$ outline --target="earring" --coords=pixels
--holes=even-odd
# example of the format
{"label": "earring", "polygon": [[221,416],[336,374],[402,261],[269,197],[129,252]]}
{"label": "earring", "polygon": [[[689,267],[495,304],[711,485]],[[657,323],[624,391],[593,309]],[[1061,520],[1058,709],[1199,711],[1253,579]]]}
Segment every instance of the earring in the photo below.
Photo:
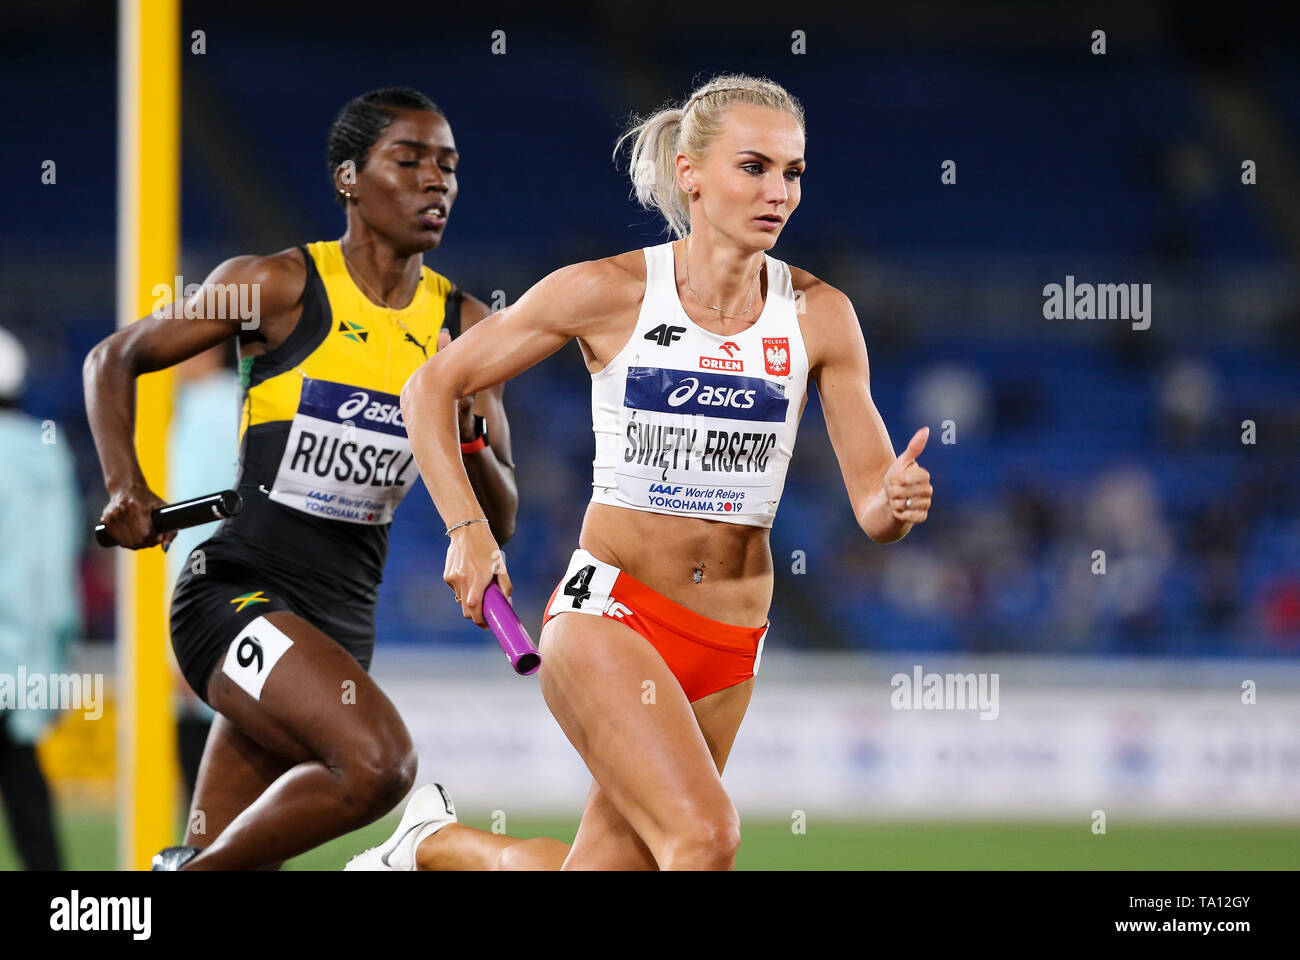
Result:
{"label": "earring", "polygon": [[351,192],[341,191],[340,189],[339,193],[345,198],[349,200],[353,199]]}

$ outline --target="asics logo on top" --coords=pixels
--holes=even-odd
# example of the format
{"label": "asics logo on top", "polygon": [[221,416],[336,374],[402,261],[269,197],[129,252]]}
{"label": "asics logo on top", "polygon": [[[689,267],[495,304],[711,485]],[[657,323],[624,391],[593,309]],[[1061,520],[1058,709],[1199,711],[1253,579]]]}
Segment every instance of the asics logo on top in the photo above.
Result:
{"label": "asics logo on top", "polygon": [[686,329],[684,326],[672,326],[665,324],[660,324],[646,333],[644,339],[655,341],[661,346],[667,346],[671,343],[680,340]]}
{"label": "asics logo on top", "polygon": [[626,375],[623,405],[631,409],[706,416],[736,420],[778,422],[785,420],[789,403],[784,385],[762,378],[702,371],[696,373],[657,367],[629,366]]}
{"label": "asics logo on top", "polygon": [[349,419],[361,411],[365,406],[369,399],[369,394],[359,391],[352,394],[351,397],[338,408],[337,414],[340,419]]}
{"label": "asics logo on top", "polygon": [[[729,387],[706,385],[700,393],[697,403],[703,406],[721,406],[748,409],[754,406],[754,389],[738,389]],[[692,398],[699,386],[700,380],[695,377],[687,377],[683,383],[668,395],[667,402],[671,407],[679,407]]]}
{"label": "asics logo on top", "polygon": [[404,427],[399,404],[371,402],[369,394],[363,391],[356,391],[343,403],[337,408],[337,416],[341,421],[351,419],[360,414],[364,420]]}
{"label": "asics logo on top", "polygon": [[671,392],[668,397],[668,402],[670,406],[676,407],[681,405],[693,395],[699,386],[699,379],[694,377],[688,377],[683,384]]}

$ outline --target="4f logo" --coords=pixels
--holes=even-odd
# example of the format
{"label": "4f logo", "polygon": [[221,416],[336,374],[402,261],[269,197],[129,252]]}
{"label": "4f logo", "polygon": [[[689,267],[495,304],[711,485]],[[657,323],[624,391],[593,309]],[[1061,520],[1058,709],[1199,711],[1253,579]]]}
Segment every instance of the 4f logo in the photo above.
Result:
{"label": "4f logo", "polygon": [[661,324],[644,334],[644,339],[655,341],[661,346],[667,346],[671,343],[680,340],[686,328],[682,326],[670,326],[666,324]]}

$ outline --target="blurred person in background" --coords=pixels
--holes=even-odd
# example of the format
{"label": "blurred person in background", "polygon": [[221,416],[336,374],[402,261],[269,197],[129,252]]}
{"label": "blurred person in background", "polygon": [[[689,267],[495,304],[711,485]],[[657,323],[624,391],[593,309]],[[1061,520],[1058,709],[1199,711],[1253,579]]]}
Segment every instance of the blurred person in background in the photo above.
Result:
{"label": "blurred person in background", "polygon": [[929,365],[915,376],[907,392],[907,417],[915,422],[936,423],[946,430],[946,426],[951,420],[952,438],[946,442],[956,442],[958,428],[962,442],[985,442],[994,427],[994,405],[992,391],[983,372],[973,365],[951,362]]}
{"label": "blurred person in background", "polygon": [[[0,683],[17,684],[20,667],[27,677],[63,673],[67,648],[81,626],[76,579],[80,514],[72,456],[56,425],[27,415],[18,408],[26,378],[26,350],[12,334],[0,327],[0,490],[0,541],[6,545],[0,556]],[[59,870],[61,866],[50,791],[36,754],[36,744],[58,715],[51,709],[6,709],[8,698],[0,699],[0,794],[18,854],[28,870]]]}
{"label": "blurred person in background", "polygon": [[1167,446],[1179,448],[1195,448],[1212,428],[1219,413],[1219,399],[1222,393],[1221,380],[1210,365],[1197,358],[1181,358],[1170,363],[1161,374],[1158,386],[1158,416],[1161,438]]}
{"label": "blurred person in background", "polygon": [[1105,576],[1093,574],[1093,565],[1077,565],[1072,572],[1086,583],[1085,596],[1073,596],[1072,610],[1089,610],[1095,629],[1100,629],[1137,652],[1151,652],[1152,646],[1161,643],[1165,618],[1159,602],[1163,583],[1173,558],[1173,537],[1166,518],[1165,504],[1151,470],[1137,464],[1113,468],[1099,475],[1087,490],[1081,512],[1083,544],[1077,555],[1088,556],[1096,549],[1104,550]]}

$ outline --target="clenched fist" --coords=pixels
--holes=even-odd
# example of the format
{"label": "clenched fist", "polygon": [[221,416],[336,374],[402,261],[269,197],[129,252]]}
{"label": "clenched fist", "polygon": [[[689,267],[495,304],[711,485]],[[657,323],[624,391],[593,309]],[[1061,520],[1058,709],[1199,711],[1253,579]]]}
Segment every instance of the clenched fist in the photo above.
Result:
{"label": "clenched fist", "polygon": [[176,531],[158,533],[153,529],[152,510],[167,504],[144,485],[137,485],[121,490],[111,491],[110,501],[102,512],[100,520],[119,546],[135,550],[161,544],[165,551],[177,535]]}

